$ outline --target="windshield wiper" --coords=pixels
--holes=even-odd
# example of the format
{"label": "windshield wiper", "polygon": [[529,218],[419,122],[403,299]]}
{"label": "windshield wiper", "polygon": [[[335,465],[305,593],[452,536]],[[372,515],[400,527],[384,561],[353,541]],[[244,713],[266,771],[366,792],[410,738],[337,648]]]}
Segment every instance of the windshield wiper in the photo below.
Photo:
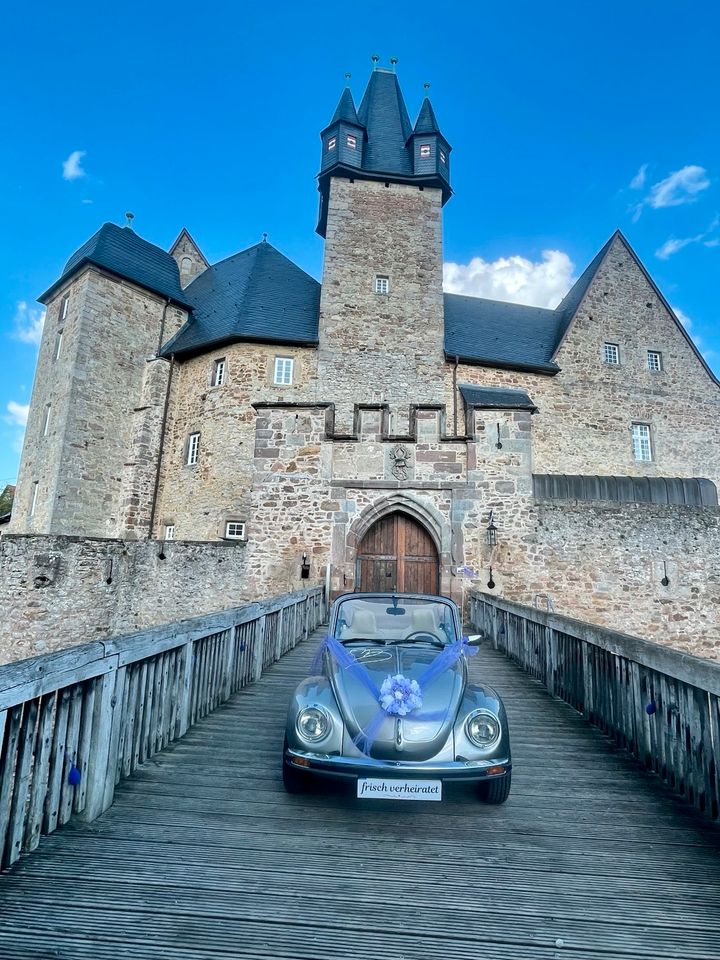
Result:
{"label": "windshield wiper", "polygon": [[351,637],[349,638],[339,638],[339,642],[344,645],[346,644],[355,642],[372,643],[383,645],[386,645],[386,641],[382,639],[378,638]]}
{"label": "windshield wiper", "polygon": [[440,648],[444,649],[446,645],[444,642],[437,638],[432,638],[428,636],[421,639],[410,640],[404,639],[395,639],[386,641],[387,645],[397,645],[405,643],[427,643]]}

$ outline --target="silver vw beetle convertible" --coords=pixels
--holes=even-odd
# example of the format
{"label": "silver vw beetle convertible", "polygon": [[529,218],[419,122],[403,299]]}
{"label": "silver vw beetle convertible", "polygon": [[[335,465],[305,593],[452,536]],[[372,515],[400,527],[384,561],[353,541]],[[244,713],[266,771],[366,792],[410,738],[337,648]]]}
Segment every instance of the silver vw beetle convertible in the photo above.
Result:
{"label": "silver vw beetle convertible", "polygon": [[499,696],[489,685],[468,681],[467,658],[477,652],[480,636],[462,637],[458,609],[454,603],[437,595],[342,594],[331,607],[328,634],[316,655],[310,674],[296,687],[289,704],[283,760],[283,784],[290,793],[302,792],[312,779],[322,777],[356,781],[359,798],[441,800],[443,785],[452,781],[476,781],[481,799],[492,804],[503,803],[509,795],[511,779],[510,741],[505,709]]}

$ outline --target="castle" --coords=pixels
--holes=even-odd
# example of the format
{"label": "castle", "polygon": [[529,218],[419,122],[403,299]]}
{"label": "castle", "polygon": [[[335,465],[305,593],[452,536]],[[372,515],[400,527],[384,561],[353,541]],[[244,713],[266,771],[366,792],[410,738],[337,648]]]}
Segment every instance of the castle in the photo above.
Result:
{"label": "castle", "polygon": [[[442,293],[442,209],[452,196],[451,147],[426,96],[412,124],[395,71],[376,64],[358,109],[348,88],[321,134],[318,232],[326,240],[321,284],[264,241],[212,266],[185,228],[168,252],[138,236],[131,227],[107,223],[70,258],[58,280],[40,298],[47,310],[15,502],[0,561],[18,630],[29,623],[22,604],[40,550],[60,570],[68,544],[119,544],[119,557],[147,542],[163,558],[183,543],[208,544],[232,562],[227,601],[256,597],[313,582],[327,582],[332,593],[356,589],[441,592],[460,600],[467,585],[713,655],[718,647],[717,483],[720,478],[720,385],[621,232],[609,239],[555,310]],[[75,562],[66,565],[68,592],[78,575]],[[204,588],[196,579],[191,591],[200,609]],[[175,574],[186,593],[188,571],[177,565]],[[149,587],[146,580],[125,587],[140,594]]]}

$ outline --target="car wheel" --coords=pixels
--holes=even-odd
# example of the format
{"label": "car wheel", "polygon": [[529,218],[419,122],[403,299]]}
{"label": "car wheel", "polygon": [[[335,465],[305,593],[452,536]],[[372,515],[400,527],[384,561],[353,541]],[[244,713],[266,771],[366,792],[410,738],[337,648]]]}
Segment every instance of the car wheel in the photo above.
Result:
{"label": "car wheel", "polygon": [[306,792],[309,786],[309,780],[308,775],[285,762],[284,755],[287,748],[287,739],[284,745],[283,756],[282,775],[284,788],[288,793],[295,794]]}
{"label": "car wheel", "polygon": [[484,802],[491,804],[500,804],[505,802],[508,798],[511,786],[511,771],[509,771],[501,777],[494,777],[480,783],[478,790],[480,799]]}

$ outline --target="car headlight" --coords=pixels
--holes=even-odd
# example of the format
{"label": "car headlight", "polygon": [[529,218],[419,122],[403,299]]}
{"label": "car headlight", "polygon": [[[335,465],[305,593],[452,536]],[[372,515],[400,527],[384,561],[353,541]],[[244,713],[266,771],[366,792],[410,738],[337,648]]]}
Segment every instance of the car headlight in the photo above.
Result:
{"label": "car headlight", "polygon": [[470,716],[466,722],[466,733],[471,742],[480,747],[484,748],[490,746],[499,740],[501,732],[501,727],[499,719],[495,715],[488,711],[478,711]]}
{"label": "car headlight", "polygon": [[298,715],[296,723],[298,733],[304,739],[311,742],[319,741],[325,737],[329,731],[331,726],[331,719],[328,713],[320,707],[313,706],[302,709]]}

